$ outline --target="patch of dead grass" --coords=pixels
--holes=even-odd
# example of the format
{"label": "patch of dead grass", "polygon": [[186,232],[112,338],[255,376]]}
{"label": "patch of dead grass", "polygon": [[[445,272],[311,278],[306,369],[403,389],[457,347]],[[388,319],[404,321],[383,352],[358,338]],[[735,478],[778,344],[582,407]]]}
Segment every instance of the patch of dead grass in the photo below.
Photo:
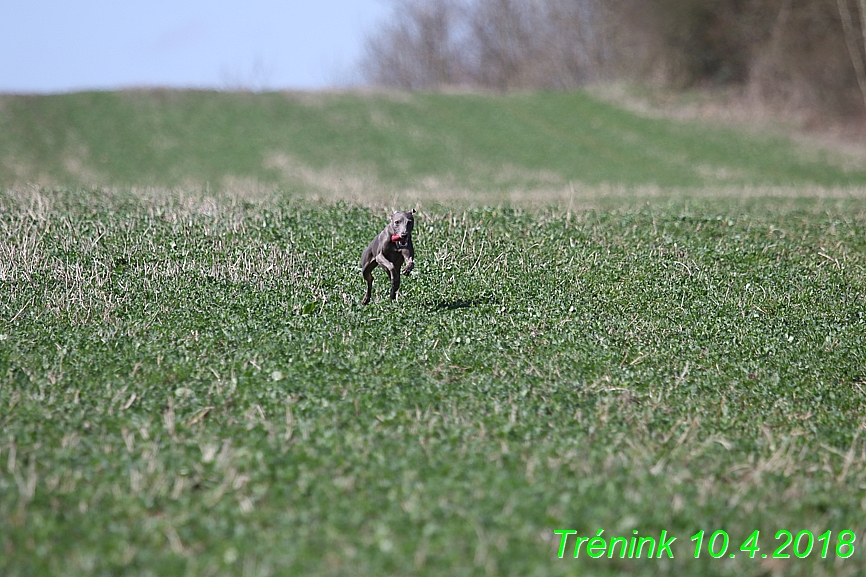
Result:
{"label": "patch of dead grass", "polygon": [[697,121],[719,126],[733,127],[751,133],[769,134],[788,139],[794,143],[801,158],[811,161],[823,161],[847,171],[866,169],[866,124],[862,121],[849,122],[818,115],[815,111],[799,106],[764,100],[744,89],[712,90],[698,90],[683,92],[662,89],[648,90],[640,94],[634,89],[622,84],[607,84],[590,87],[589,92],[595,97],[614,104],[643,117],[685,121]]}
{"label": "patch of dead grass", "polygon": [[[565,210],[591,209],[610,202],[641,202],[684,198],[707,199],[769,199],[866,200],[866,187],[778,186],[759,186],[728,184],[724,180],[735,179],[740,175],[710,166],[697,168],[718,181],[716,185],[693,188],[667,188],[654,185],[628,186],[613,183],[589,184],[577,181],[569,182],[553,172],[529,171],[510,166],[500,167],[497,171],[479,166],[478,186],[460,181],[452,175],[420,177],[410,184],[400,186],[382,182],[371,167],[317,169],[284,152],[274,151],[263,161],[263,167],[278,172],[277,180],[266,181],[253,177],[228,175],[212,189],[207,183],[188,181],[177,187],[123,187],[101,186],[98,177],[82,169],[81,177],[92,177],[105,202],[131,195],[153,210],[165,210],[173,214],[215,216],[227,207],[235,207],[243,203],[268,206],[287,198],[317,202],[345,201],[367,206],[402,208],[430,206],[437,204],[453,204],[465,207],[507,205],[527,207],[558,207]],[[0,195],[0,208],[16,206],[38,213],[49,205],[54,194],[47,188],[58,184],[44,178],[31,184],[14,186]],[[495,188],[488,187],[494,174],[498,174]],[[79,168],[72,157],[70,170]]]}

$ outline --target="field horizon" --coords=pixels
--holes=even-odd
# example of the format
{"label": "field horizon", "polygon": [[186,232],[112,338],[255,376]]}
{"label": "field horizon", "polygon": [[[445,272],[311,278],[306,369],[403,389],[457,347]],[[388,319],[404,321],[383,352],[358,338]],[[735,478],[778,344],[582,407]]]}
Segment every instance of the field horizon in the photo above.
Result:
{"label": "field horizon", "polygon": [[249,195],[275,193],[324,199],[385,202],[394,197],[475,204],[510,202],[559,203],[568,199],[613,196],[858,195],[866,183],[866,162],[832,149],[804,145],[775,128],[761,131],[639,114],[587,92],[413,94],[398,92],[253,93],[159,90],[32,95],[0,95],[0,187],[42,186],[128,189],[147,187],[184,191],[226,191]]}

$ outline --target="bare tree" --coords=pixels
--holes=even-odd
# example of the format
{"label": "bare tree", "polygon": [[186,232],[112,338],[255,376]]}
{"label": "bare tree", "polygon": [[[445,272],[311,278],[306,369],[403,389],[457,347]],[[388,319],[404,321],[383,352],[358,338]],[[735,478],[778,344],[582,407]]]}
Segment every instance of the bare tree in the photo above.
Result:
{"label": "bare tree", "polygon": [[597,49],[599,26],[593,21],[606,12],[601,8],[605,0],[395,0],[393,17],[367,39],[362,71],[371,83],[411,89],[428,89],[451,85],[466,85],[505,90],[519,88],[565,88],[577,86],[600,75],[598,69],[603,60],[601,51]]}
{"label": "bare tree", "polygon": [[514,88],[573,88],[601,76],[602,59],[594,58],[594,45],[600,40],[594,36],[599,27],[593,20],[603,12],[596,7],[601,3],[594,0],[538,0],[527,2],[512,0],[491,0],[476,2],[471,13],[472,47],[477,60],[473,77],[478,84],[503,90]]}
{"label": "bare tree", "polygon": [[759,98],[846,114],[866,100],[866,0],[394,0],[393,17],[368,37],[361,71],[370,83],[414,90],[459,85],[499,90],[530,89],[568,89],[599,80],[624,79],[633,82],[660,82],[679,87],[704,86],[740,86]]}
{"label": "bare tree", "polygon": [[395,3],[395,12],[392,21],[385,23],[377,33],[367,39],[362,64],[363,71],[369,80],[376,84],[399,87],[412,90],[433,88],[458,83],[461,77],[461,59],[459,41],[457,35],[460,7],[456,0],[400,0]]}
{"label": "bare tree", "polygon": [[857,4],[859,11],[859,18],[862,26],[859,31],[855,28],[848,4],[848,0],[837,0],[837,6],[842,23],[846,43],[863,101],[866,107],[866,64],[864,64],[864,55],[861,50],[861,46],[866,50],[866,0],[859,0]]}

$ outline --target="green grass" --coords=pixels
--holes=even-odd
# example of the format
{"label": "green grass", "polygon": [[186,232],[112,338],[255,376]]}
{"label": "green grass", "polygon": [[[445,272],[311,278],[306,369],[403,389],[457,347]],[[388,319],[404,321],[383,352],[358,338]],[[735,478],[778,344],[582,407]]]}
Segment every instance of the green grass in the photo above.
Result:
{"label": "green grass", "polygon": [[[866,354],[866,169],[833,164],[819,151],[804,151],[785,139],[690,123],[642,118],[579,93],[488,95],[238,94],[156,91],[0,97],[0,576],[59,575],[747,575],[859,575],[864,573]],[[417,207],[416,269],[393,304],[378,270],[373,304],[361,308],[360,252],[385,223],[385,206]],[[606,537],[676,535],[671,559],[557,559],[559,529]],[[807,558],[772,559],[779,530],[832,534],[825,560],[819,542]],[[712,533],[720,528],[730,535],[729,551],[716,560],[706,552]],[[838,536],[848,529],[858,535],[851,558],[837,558]],[[756,529],[761,550],[752,560],[740,548]],[[689,537],[707,532],[700,560]]]}
{"label": "green grass", "polygon": [[0,187],[35,182],[47,185],[149,186],[217,189],[258,188],[341,191],[361,176],[363,188],[467,189],[474,193],[544,187],[565,190],[570,185],[683,188],[715,186],[796,186],[846,187],[866,184],[866,167],[844,170],[827,162],[826,154],[804,155],[788,140],[691,123],[644,118],[595,99],[582,92],[499,95],[375,94],[237,94],[204,92],[134,91],[115,93],[86,93],[45,96],[0,96]]}
{"label": "green grass", "polygon": [[[355,204],[312,203],[295,198],[23,188],[0,195],[0,575],[36,575],[860,575],[865,571],[866,441],[860,431],[866,407],[866,208],[861,200],[799,199],[602,201],[592,210],[533,210],[426,205],[416,222],[417,266],[396,303],[388,302],[382,274],[377,274],[373,304],[360,307],[364,286],[356,267],[362,248],[385,224],[385,213]],[[558,529],[575,529],[582,535],[676,535],[673,560],[557,559]],[[820,559],[820,544],[806,559],[750,559],[738,548],[757,529],[763,554],[777,549],[776,531],[834,531],[828,559]],[[514,119],[536,107],[534,125],[549,113],[538,103],[549,97],[600,110],[602,124],[618,114],[579,95],[501,97],[503,148]],[[461,115],[483,99],[429,96],[408,105],[373,99],[364,103],[409,116],[416,109]],[[693,558],[692,534],[725,529],[737,559]],[[568,156],[538,137],[538,150],[511,149],[528,166],[568,170]],[[401,148],[383,130],[380,143],[351,157],[362,162],[381,154],[380,177]],[[405,151],[413,174],[435,169],[454,151],[429,143],[438,161]],[[677,181],[673,165],[637,159],[631,179],[657,171],[661,183]],[[324,138],[341,139],[310,132],[305,163],[326,163]],[[836,537],[843,529],[856,531],[855,554],[846,560],[836,559]],[[686,150],[691,127],[668,126],[670,147]],[[749,166],[782,182],[789,173],[757,157]],[[300,107],[277,95],[273,106],[247,116]],[[129,95],[83,95],[128,107]],[[615,181],[614,161],[591,178]],[[610,144],[610,158],[628,158],[627,146]],[[464,138],[494,138],[466,125]],[[336,96],[326,106],[362,107]],[[128,159],[122,171],[136,179],[136,161]],[[173,167],[169,156],[141,167]],[[492,147],[472,153],[496,161]],[[563,136],[581,123],[563,120]]]}

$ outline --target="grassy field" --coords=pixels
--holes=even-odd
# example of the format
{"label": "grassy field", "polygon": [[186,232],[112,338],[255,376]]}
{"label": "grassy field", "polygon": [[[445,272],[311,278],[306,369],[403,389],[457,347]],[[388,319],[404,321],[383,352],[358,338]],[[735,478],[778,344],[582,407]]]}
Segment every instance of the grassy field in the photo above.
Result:
{"label": "grassy field", "polygon": [[0,185],[11,186],[34,182],[50,186],[150,186],[216,190],[282,190],[367,200],[371,189],[383,190],[382,197],[401,196],[472,199],[485,194],[488,205],[501,202],[502,194],[533,190],[533,196],[588,186],[683,188],[762,186],[796,186],[845,187],[866,185],[866,164],[849,165],[825,152],[801,149],[781,137],[750,135],[696,123],[644,118],[578,92],[492,95],[390,94],[250,94],[142,91],[138,92],[68,94],[51,96],[0,96]]}
{"label": "grassy field", "polygon": [[[498,97],[462,96],[329,97],[314,106],[360,110],[376,101],[400,110],[465,111],[455,150],[469,150],[463,138],[489,142],[489,147],[462,158],[448,147],[407,150],[417,116],[390,124],[391,139],[371,134],[366,146],[350,140],[368,129],[351,126],[326,142],[321,131],[296,129],[294,184],[266,177],[260,157],[245,174],[228,158],[196,173],[197,161],[116,159],[114,188],[10,185],[0,195],[0,575],[531,575],[857,576],[866,572],[866,437],[866,213],[861,172],[806,159],[783,140],[772,147],[734,132],[698,133],[699,126],[634,118],[578,94]],[[630,138],[587,146],[586,156],[616,150],[617,160],[580,171],[551,142],[542,151],[519,146],[520,138],[537,138],[508,118],[497,137],[471,126],[471,117],[495,119],[510,107],[544,116],[545,102],[583,106],[599,115],[561,119],[560,127],[623,122],[660,143],[643,157],[677,148],[693,164],[636,161],[627,171]],[[386,191],[427,190],[415,228],[416,267],[393,304],[379,272],[372,305],[361,307],[360,251],[386,223],[387,209],[373,191],[366,201],[309,200],[316,195],[352,196],[328,179],[344,171],[379,183]],[[602,537],[677,537],[663,558],[591,558],[588,542],[574,560],[574,536],[558,559],[562,529],[590,539],[603,529]],[[686,166],[734,163],[740,156],[754,179],[727,184],[682,170]],[[4,166],[38,156],[38,174],[77,182],[35,144],[12,154],[5,139]],[[82,127],[118,119],[111,107],[136,95],[70,95],[109,102]],[[5,97],[3,107],[62,105],[63,98]],[[176,189],[135,186],[145,175],[170,175],[177,165]],[[520,188],[557,204],[546,207],[504,202]],[[154,122],[180,133],[194,128],[153,113]],[[60,117],[32,128],[62,134]],[[214,102],[241,102],[252,95],[220,95]],[[700,559],[691,537],[705,531]],[[219,188],[184,184],[193,183],[222,179]],[[450,196],[454,189],[479,192],[475,197]],[[197,93],[162,96],[183,102]],[[347,164],[329,165],[328,150]]]}

